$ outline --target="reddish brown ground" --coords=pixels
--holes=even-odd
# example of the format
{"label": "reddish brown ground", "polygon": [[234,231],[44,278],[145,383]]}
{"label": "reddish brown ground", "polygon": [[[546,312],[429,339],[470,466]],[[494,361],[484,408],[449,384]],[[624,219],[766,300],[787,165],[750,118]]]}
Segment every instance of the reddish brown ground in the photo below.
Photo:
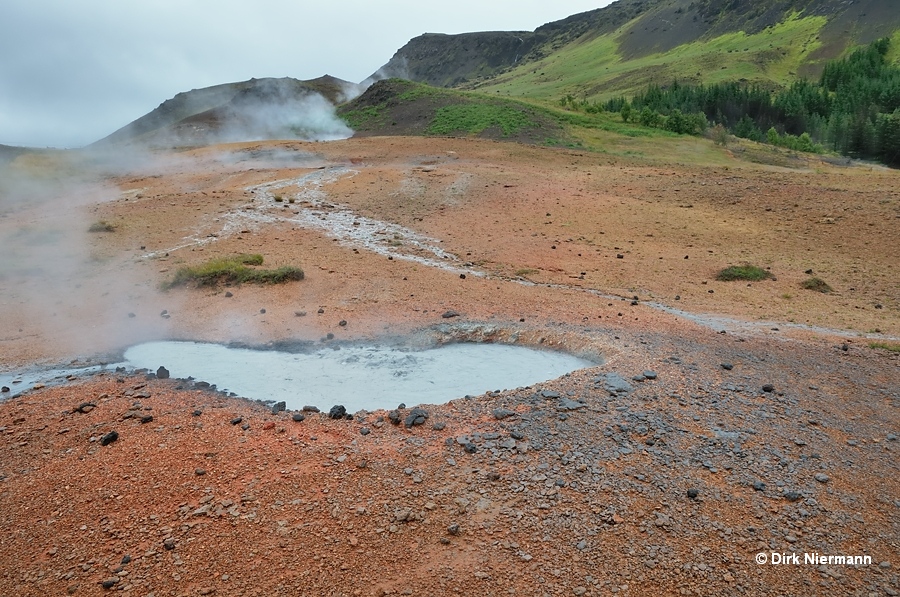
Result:
{"label": "reddish brown ground", "polygon": [[[335,335],[337,340],[402,335],[440,324],[447,309],[462,314],[455,322],[482,322],[573,350],[590,349],[607,357],[602,368],[543,386],[581,393],[599,372],[616,371],[627,377],[648,368],[662,370],[657,394],[643,388],[633,400],[687,434],[671,441],[674,456],[639,450],[624,461],[589,455],[570,459],[594,470],[588,493],[562,488],[527,498],[513,487],[544,463],[606,441],[600,431],[626,419],[591,388],[589,412],[573,413],[567,429],[521,424],[549,447],[528,453],[470,456],[443,441],[474,431],[509,431],[489,414],[500,403],[526,414],[541,411],[526,390],[428,409],[448,428],[373,426],[377,413],[353,423],[311,416],[299,424],[256,405],[153,380],[111,375],[41,390],[1,403],[0,594],[100,594],[100,580],[119,576],[113,590],[129,595],[618,594],[876,594],[899,590],[897,446],[899,377],[895,354],[869,348],[865,333],[895,343],[899,335],[900,187],[897,172],[865,168],[772,169],[738,162],[728,168],[650,166],[577,152],[471,140],[371,138],[323,144],[283,143],[248,144],[196,150],[109,180],[118,190],[61,191],[58,203],[20,206],[0,220],[4,239],[50,229],[67,243],[25,242],[44,264],[61,261],[65,268],[5,270],[0,361],[11,372],[35,363],[94,362],[137,341],[167,338],[258,343]],[[332,203],[348,206],[361,216],[396,223],[437,240],[467,276],[341,244],[319,232],[285,224],[227,229],[226,213],[262,202],[247,187],[310,173],[320,166],[345,166],[356,173],[322,188]],[[760,469],[737,460],[727,479],[698,467],[715,428],[759,428],[741,441],[766,464],[772,446],[794,456],[799,471],[823,458],[831,481],[803,486],[819,505],[787,502],[770,486],[765,498],[746,484]],[[307,279],[281,286],[158,290],[179,266],[239,252],[264,254],[267,265],[300,265]],[[869,569],[759,568],[752,560],[757,551],[822,550],[835,547],[876,557]],[[770,268],[776,279],[749,283],[714,281],[719,268],[746,262]],[[728,411],[704,401],[723,383],[745,384],[747,398]],[[703,327],[631,299],[733,319]],[[268,150],[316,154],[297,169],[263,159]],[[810,269],[836,290],[825,295],[799,288]],[[757,389],[769,380],[788,393],[773,403]],[[102,219],[116,226],[112,233],[83,234],[89,223]],[[629,485],[635,474],[662,475],[648,490]],[[120,440],[104,448],[92,439],[115,427]],[[684,497],[687,486],[703,486],[701,502]],[[699,369],[670,365],[666,358],[676,354]],[[674,525],[654,523],[655,511],[668,511]],[[137,408],[155,418],[143,426],[131,415]],[[734,379],[718,367],[723,360],[736,362]],[[71,410],[87,400],[97,405],[86,415]],[[759,408],[774,410],[759,420],[746,422]],[[249,430],[228,424],[243,415]],[[796,510],[814,509],[812,524]],[[572,547],[586,537],[590,549]]]}

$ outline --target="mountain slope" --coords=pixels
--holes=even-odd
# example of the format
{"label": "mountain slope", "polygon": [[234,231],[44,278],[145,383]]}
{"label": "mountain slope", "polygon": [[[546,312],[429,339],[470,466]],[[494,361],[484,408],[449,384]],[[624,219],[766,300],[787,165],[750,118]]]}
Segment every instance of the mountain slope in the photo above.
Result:
{"label": "mountain slope", "polygon": [[824,61],[841,55],[850,48],[900,31],[900,10],[885,0],[620,0],[607,7],[583,13],[540,27],[533,32],[504,32],[437,36],[429,33],[411,40],[382,68],[387,73],[435,85],[458,86],[514,96],[553,100],[570,93],[586,99],[633,93],[649,83],[667,83],[676,77],[693,83],[743,79],[774,87],[784,85],[799,76],[817,76]]}
{"label": "mountain slope", "polygon": [[333,105],[346,100],[360,91],[357,85],[327,75],[316,79],[305,81],[289,78],[267,78],[224,84],[177,94],[152,111],[93,144],[95,146],[134,142],[155,145],[195,145],[216,141],[245,140],[276,137],[301,138],[327,138],[348,136],[348,132],[334,116]]}

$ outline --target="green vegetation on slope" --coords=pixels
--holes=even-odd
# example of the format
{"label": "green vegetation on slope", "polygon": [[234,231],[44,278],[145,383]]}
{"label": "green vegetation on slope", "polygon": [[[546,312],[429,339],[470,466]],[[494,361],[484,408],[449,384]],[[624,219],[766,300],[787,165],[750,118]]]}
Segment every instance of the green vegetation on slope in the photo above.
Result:
{"label": "green vegetation on slope", "polygon": [[[666,88],[652,85],[628,102],[623,98],[616,104],[612,99],[604,104],[572,101],[568,95],[559,103],[574,109],[613,109],[619,105],[623,120],[633,118],[647,126],[655,126],[683,133],[693,133],[706,119],[723,127],[737,136],[799,151],[820,152],[827,147],[847,156],[879,160],[889,165],[900,166],[900,67],[889,64],[886,58],[891,45],[887,37],[854,52],[846,58],[826,63],[818,84],[801,80],[774,94],[756,85],[748,86],[735,82],[705,86],[680,84],[676,81]],[[675,120],[680,126],[671,126]]]}
{"label": "green vegetation on slope", "polygon": [[619,45],[632,24],[624,25],[614,32],[563,47],[543,60],[525,64],[476,86],[480,91],[515,97],[526,97],[552,102],[568,93],[580,99],[607,99],[616,95],[632,95],[652,84],[666,84],[675,79],[679,81],[710,84],[729,81],[742,80],[771,88],[784,86],[793,80],[801,62],[819,47],[818,36],[828,20],[818,16],[799,17],[795,15],[754,35],[739,31],[681,45],[667,52],[632,58],[622,57]]}
{"label": "green vegetation on slope", "polygon": [[338,113],[358,135],[459,135],[512,140],[540,144],[552,139],[568,143],[568,138],[557,114],[550,110],[520,101],[496,98],[477,93],[445,89],[398,79],[388,79],[374,84],[361,96],[339,108]]}

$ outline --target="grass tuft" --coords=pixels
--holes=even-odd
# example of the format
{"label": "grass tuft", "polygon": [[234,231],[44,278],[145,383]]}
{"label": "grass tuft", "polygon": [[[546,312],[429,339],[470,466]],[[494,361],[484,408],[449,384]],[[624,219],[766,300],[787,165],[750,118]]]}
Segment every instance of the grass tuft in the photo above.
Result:
{"label": "grass tuft", "polygon": [[116,229],[114,225],[104,220],[100,220],[91,224],[89,228],[88,227],[88,232],[95,233],[108,232],[112,232]]}
{"label": "grass tuft", "polygon": [[873,342],[869,344],[869,348],[877,349],[881,349],[897,353],[900,353],[900,344],[892,344],[884,342]]}
{"label": "grass tuft", "polygon": [[823,280],[817,277],[812,277],[801,283],[802,288],[822,293],[832,293],[834,289]]}
{"label": "grass tuft", "polygon": [[304,272],[299,268],[291,266],[283,266],[272,270],[260,269],[255,269],[249,266],[259,266],[263,264],[263,257],[258,254],[241,254],[229,257],[216,258],[196,266],[183,267],[178,270],[172,280],[164,284],[165,289],[186,285],[207,286],[214,286],[220,284],[240,284],[245,283],[268,284],[275,284],[304,279]]}
{"label": "grass tuft", "polygon": [[747,264],[739,266],[730,266],[722,270],[717,274],[716,279],[720,281],[735,281],[739,280],[748,281],[759,281],[773,277],[771,273],[767,270],[756,266]]}

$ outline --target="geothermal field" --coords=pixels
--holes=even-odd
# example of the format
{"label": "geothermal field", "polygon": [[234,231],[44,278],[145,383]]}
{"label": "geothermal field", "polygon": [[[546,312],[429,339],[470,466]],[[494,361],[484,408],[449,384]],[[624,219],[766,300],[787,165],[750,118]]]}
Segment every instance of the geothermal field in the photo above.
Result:
{"label": "geothermal field", "polygon": [[[775,166],[724,156],[706,166],[478,139],[394,137],[219,144],[192,150],[66,151],[22,155],[4,167],[0,211],[0,386],[0,595],[217,595],[898,595],[900,557],[900,176],[895,169],[810,157]],[[294,272],[278,284],[182,276],[236,255],[249,272]],[[728,266],[757,266],[760,279],[719,280]]]}

